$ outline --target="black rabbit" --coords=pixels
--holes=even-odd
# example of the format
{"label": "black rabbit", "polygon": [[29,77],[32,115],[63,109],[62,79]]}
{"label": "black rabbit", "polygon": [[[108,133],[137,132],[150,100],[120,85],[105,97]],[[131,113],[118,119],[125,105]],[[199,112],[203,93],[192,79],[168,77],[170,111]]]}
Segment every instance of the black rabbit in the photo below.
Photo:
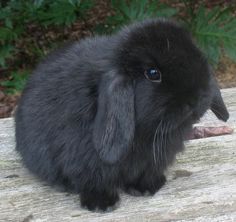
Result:
{"label": "black rabbit", "polygon": [[80,194],[81,205],[91,210],[99,209],[104,210],[113,205],[119,200],[118,189],[122,188],[128,192],[136,191],[142,194],[146,192],[153,194],[165,184],[164,170],[174,160],[176,153],[182,150],[184,146],[183,141],[193,126],[210,107],[218,118],[226,121],[229,115],[223,101],[217,84],[206,59],[195,45],[189,33],[183,28],[171,21],[160,19],[153,19],[127,26],[114,35],[108,36],[88,38],[59,50],[49,55],[37,68],[30,78],[22,95],[16,114],[16,148],[20,153],[26,166],[34,173],[53,184],[59,184],[72,191]]}

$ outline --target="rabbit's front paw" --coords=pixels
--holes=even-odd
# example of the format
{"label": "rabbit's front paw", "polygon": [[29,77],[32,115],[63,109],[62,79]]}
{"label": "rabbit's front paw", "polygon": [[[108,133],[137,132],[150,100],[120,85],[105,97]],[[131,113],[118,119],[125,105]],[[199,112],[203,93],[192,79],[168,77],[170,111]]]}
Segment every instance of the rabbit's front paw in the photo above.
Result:
{"label": "rabbit's front paw", "polygon": [[166,180],[165,176],[163,175],[159,176],[157,176],[154,180],[153,176],[152,178],[144,177],[140,178],[137,183],[134,183],[126,185],[125,190],[128,194],[130,194],[134,196],[149,195],[153,195],[165,184]]}
{"label": "rabbit's front paw", "polygon": [[119,201],[119,197],[117,193],[117,192],[110,193],[110,192],[105,191],[99,192],[101,191],[85,191],[80,194],[80,196],[81,206],[88,209],[88,210],[95,211],[103,211],[101,212],[110,211],[116,209],[118,201]]}

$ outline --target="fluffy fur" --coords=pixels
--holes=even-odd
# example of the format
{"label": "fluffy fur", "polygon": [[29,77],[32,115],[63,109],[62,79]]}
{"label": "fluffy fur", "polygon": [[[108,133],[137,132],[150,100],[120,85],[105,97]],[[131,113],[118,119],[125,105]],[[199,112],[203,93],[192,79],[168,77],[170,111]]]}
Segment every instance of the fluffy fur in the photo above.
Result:
{"label": "fluffy fur", "polygon": [[[53,184],[57,184],[80,194],[81,205],[91,210],[99,209],[104,210],[113,205],[119,200],[118,188],[122,188],[128,192],[135,191],[142,194],[146,192],[153,194],[165,184],[164,170],[174,160],[176,153],[184,148],[183,142],[186,135],[191,129],[193,125],[210,107],[216,116],[224,121],[228,120],[228,113],[221,97],[220,92],[206,59],[194,44],[189,34],[180,26],[172,22],[164,20],[149,20],[123,28],[116,35],[88,38],[56,51],[44,59],[31,76],[22,95],[16,114],[16,148],[20,153],[26,166],[34,173]],[[162,83],[152,82],[145,77],[144,73],[147,69],[155,67],[162,71]]]}

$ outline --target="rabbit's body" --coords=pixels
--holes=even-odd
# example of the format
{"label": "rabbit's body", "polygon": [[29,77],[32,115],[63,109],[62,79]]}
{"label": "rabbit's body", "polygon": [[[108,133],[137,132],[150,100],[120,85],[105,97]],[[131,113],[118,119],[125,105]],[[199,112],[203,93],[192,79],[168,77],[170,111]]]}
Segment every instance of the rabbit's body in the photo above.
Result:
{"label": "rabbit's body", "polygon": [[[220,113],[219,118],[226,120],[228,115],[221,98],[217,86],[210,73],[205,59],[191,41],[190,37],[179,27],[169,22],[154,20],[124,29],[118,34],[113,36],[89,38],[52,53],[38,67],[30,78],[24,91],[16,113],[16,149],[21,153],[25,165],[33,172],[53,184],[58,184],[81,194],[81,204],[92,210],[97,207],[104,210],[116,203],[119,198],[117,192],[118,188],[123,188],[128,191],[137,190],[141,193],[148,191],[153,195],[165,182],[164,170],[174,159],[177,152],[183,149],[184,138],[193,125],[203,114],[210,107]],[[143,72],[148,69],[147,65],[161,67],[162,79],[158,79],[159,83],[148,80],[144,77]],[[197,102],[191,102],[195,108],[190,112],[186,105],[188,98],[195,98]],[[155,64],[144,52],[146,50],[151,58],[159,50],[157,58],[162,65]],[[175,77],[170,77],[170,73],[175,69],[171,64],[172,60],[177,61],[173,64],[181,68],[180,72],[174,72]],[[160,34],[156,34],[151,27],[160,27]],[[186,75],[183,70],[189,70],[197,74]],[[190,88],[201,88],[201,95]],[[190,61],[181,63],[183,58]],[[153,36],[148,36],[148,32],[153,32]],[[182,92],[183,88],[187,90],[187,94]],[[183,84],[178,88],[175,84]],[[167,41],[162,35],[168,36]],[[154,35],[160,35],[156,40]],[[186,41],[182,46],[180,41]],[[188,58],[189,52],[193,58]],[[142,59],[145,64],[141,67]],[[146,38],[151,38],[149,43]]]}

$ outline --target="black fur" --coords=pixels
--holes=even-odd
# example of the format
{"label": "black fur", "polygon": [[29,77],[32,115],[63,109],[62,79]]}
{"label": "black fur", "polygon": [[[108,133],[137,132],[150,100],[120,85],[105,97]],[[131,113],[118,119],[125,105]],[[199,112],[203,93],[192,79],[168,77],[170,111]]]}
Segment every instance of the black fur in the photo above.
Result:
{"label": "black fur", "polygon": [[[26,166],[34,173],[53,184],[58,184],[81,194],[81,204],[91,210],[98,208],[104,210],[113,205],[119,200],[118,188],[122,188],[128,192],[135,190],[139,193],[143,194],[147,192],[153,194],[164,185],[165,181],[164,171],[168,165],[172,163],[177,152],[183,149],[183,142],[186,135],[191,129],[193,124],[205,113],[208,108],[212,108],[217,117],[225,121],[228,119],[228,113],[221,97],[219,89],[207,62],[201,52],[194,44],[189,34],[177,24],[164,20],[148,20],[124,28],[115,35],[89,38],[56,51],[48,56],[37,68],[30,78],[24,91],[16,113],[16,148],[20,153]],[[161,70],[162,76],[162,83],[156,83],[145,78],[144,70],[155,67]]]}

